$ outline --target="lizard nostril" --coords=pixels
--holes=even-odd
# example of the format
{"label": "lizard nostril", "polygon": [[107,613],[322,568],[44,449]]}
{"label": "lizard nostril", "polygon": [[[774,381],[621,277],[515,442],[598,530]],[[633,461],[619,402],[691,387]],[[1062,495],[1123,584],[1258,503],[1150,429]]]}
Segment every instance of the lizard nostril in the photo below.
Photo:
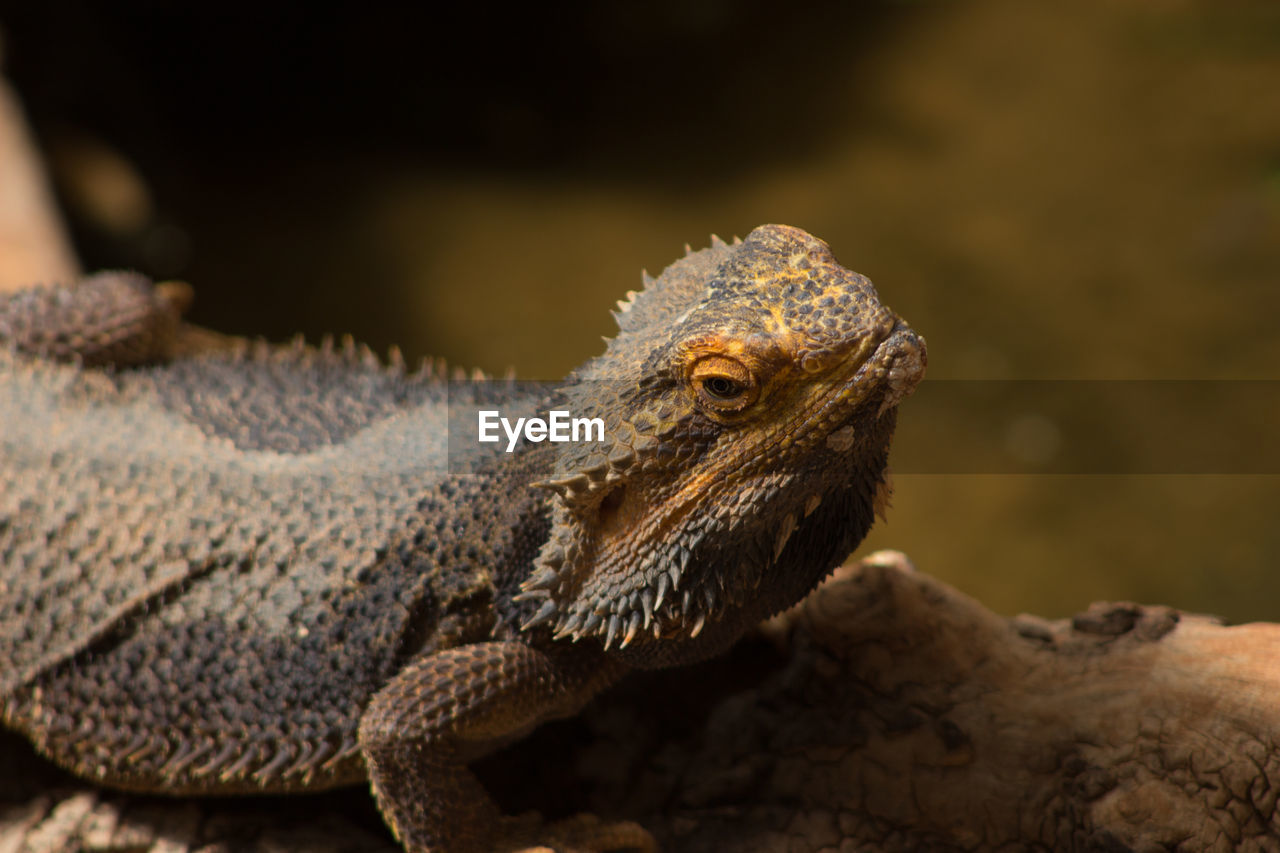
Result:
{"label": "lizard nostril", "polygon": [[801,366],[804,371],[811,374],[818,373],[824,368],[825,360],[817,354],[807,354],[801,361]]}

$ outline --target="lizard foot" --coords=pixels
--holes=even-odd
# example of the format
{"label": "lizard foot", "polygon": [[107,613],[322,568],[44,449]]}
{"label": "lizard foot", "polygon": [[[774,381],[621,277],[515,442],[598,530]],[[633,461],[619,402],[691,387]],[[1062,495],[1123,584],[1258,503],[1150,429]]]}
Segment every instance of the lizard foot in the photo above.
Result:
{"label": "lizard foot", "polygon": [[545,826],[535,832],[537,842],[530,842],[527,834],[523,843],[516,843],[513,847],[501,849],[516,853],[658,853],[657,843],[649,832],[636,823],[628,821],[604,821],[594,815],[581,814]]}

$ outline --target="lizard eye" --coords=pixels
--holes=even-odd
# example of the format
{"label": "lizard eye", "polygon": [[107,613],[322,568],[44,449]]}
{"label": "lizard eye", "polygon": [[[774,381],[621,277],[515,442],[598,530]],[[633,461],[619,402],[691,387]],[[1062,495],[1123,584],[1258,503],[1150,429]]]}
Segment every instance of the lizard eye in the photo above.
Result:
{"label": "lizard eye", "polygon": [[721,356],[709,356],[698,360],[690,368],[689,379],[700,401],[714,411],[727,414],[741,411],[754,402],[758,395],[758,386],[755,377],[747,367],[737,360]]}
{"label": "lizard eye", "polygon": [[702,383],[702,388],[710,396],[720,400],[731,400],[739,395],[744,389],[741,384],[726,376],[707,376]]}

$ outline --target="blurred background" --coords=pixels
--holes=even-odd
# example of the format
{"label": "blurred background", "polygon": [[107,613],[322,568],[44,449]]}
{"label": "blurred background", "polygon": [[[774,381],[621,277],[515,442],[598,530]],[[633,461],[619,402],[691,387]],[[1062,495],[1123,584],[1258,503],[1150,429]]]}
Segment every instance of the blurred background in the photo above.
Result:
{"label": "blurred background", "polygon": [[[1065,5],[1002,0],[915,0],[780,4],[761,0],[656,0],[647,3],[427,4],[392,11],[364,3],[294,9],[219,3],[217,14],[160,2],[0,2],[3,66],[22,98],[85,268],[130,267],[197,286],[192,320],[223,331],[273,338],[347,331],[370,344],[532,378],[555,378],[601,349],[613,301],[714,232],[727,238],[765,222],[789,222],[821,236],[930,342],[930,380],[1280,380],[1280,5],[1271,0],[1083,0]],[[928,465],[905,465],[890,514],[862,549],[891,547],[1000,612],[1065,616],[1100,598],[1157,601],[1238,620],[1280,618],[1280,476],[1265,473],[1127,474],[1050,465],[1062,439],[1054,418],[1015,406],[979,431],[1031,461],[1016,473],[930,473]],[[905,403],[895,456],[917,459],[972,429],[963,410]],[[1274,450],[1276,430],[1252,430],[1243,441]],[[1123,415],[1130,430],[1159,429],[1142,410]],[[1278,409],[1253,414],[1280,426]],[[1233,411],[1200,413],[1231,423]]]}

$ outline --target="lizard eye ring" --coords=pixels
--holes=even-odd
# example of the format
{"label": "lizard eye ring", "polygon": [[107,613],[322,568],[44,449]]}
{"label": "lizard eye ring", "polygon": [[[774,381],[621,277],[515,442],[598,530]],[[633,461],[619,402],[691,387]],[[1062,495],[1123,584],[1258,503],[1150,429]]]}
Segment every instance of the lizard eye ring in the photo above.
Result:
{"label": "lizard eye ring", "polygon": [[718,355],[702,357],[689,367],[689,380],[701,404],[717,413],[728,414],[739,412],[751,405],[758,397],[759,389],[756,377],[745,365],[734,359]]}

